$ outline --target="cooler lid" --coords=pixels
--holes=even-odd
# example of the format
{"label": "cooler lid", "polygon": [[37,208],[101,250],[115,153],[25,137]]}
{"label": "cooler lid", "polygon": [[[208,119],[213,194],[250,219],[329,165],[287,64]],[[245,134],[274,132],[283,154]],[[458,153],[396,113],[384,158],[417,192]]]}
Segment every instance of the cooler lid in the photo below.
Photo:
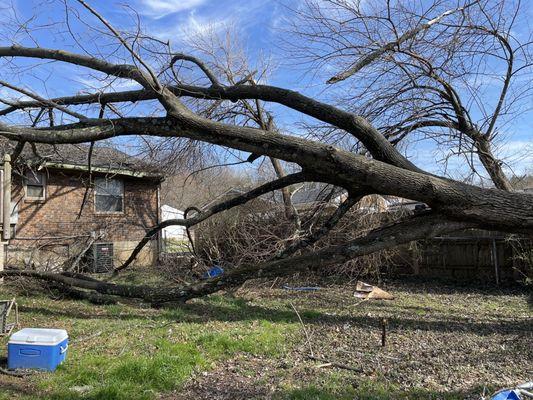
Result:
{"label": "cooler lid", "polygon": [[9,340],[9,344],[23,344],[46,345],[55,345],[63,341],[68,338],[67,331],[62,329],[29,328],[25,328],[18,331],[12,335]]}

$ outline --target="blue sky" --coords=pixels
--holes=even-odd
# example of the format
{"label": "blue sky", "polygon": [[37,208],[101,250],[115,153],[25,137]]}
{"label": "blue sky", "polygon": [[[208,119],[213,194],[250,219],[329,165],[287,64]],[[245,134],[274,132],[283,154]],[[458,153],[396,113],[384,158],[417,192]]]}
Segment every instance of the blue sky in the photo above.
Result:
{"label": "blue sky", "polygon": [[[310,95],[320,94],[328,90],[321,76],[303,75],[303,67],[287,61],[290,57],[279,45],[287,19],[291,18],[289,10],[284,6],[297,7],[299,0],[134,0],[130,1],[92,0],[88,2],[103,14],[116,26],[122,28],[135,28],[136,21],[128,7],[136,10],[140,15],[142,26],[146,32],[163,40],[171,40],[175,50],[179,50],[189,33],[207,29],[222,30],[229,25],[237,26],[251,60],[261,53],[271,56],[277,66],[270,79],[271,84],[298,90]],[[93,76],[80,75],[78,70],[67,65],[55,64],[51,66],[39,64],[41,70],[14,78],[42,95],[63,95],[83,90],[88,91],[103,84]],[[533,172],[533,113],[529,110],[507,124],[501,141],[497,143],[497,153],[511,165],[516,173]],[[14,14],[6,6],[12,6],[19,21],[26,20],[37,13],[38,17],[27,23],[34,26],[64,20],[62,1],[52,0],[0,0],[0,6],[4,6],[1,12],[13,18]],[[462,160],[452,158],[446,171],[442,163],[436,165],[435,160],[443,158],[431,141],[424,141],[408,145],[404,150],[413,161],[422,167],[436,173],[446,173],[457,178],[465,174]],[[64,31],[64,26],[58,27],[51,34],[49,29],[41,29],[34,32],[35,42],[22,31],[16,36],[20,43],[29,46],[37,43],[41,46],[80,50]],[[286,131],[299,131],[294,123],[298,121],[298,117],[279,106],[273,106],[276,117]],[[531,33],[529,21],[533,15],[533,2],[527,1],[523,22],[516,29]],[[134,88],[136,86],[125,82],[115,82],[114,89]],[[71,22],[75,30],[82,32],[86,29],[73,18]],[[1,79],[10,80],[9,69],[2,68]],[[92,47],[91,38],[80,44],[90,52]],[[96,26],[96,21],[87,18],[88,23]],[[530,109],[533,101],[529,99]],[[7,44],[4,36],[2,43]],[[34,61],[27,65],[35,65]],[[98,40],[95,35],[92,40]]]}

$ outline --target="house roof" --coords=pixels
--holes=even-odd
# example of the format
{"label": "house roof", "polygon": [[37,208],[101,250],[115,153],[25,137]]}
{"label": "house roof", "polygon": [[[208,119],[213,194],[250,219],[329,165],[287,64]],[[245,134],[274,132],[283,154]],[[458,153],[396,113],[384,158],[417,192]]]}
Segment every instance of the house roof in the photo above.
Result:
{"label": "house roof", "polygon": [[[33,146],[26,144],[22,152],[16,161],[16,164],[23,165],[40,165],[55,168],[78,170],[87,170],[88,166],[89,144],[62,144],[58,145],[36,144]],[[163,174],[160,170],[138,158],[129,155],[112,147],[98,146],[94,146],[91,158],[91,169],[96,172],[111,173],[139,177],[163,178]],[[16,146],[16,142],[5,140],[0,141],[0,156],[3,157],[6,153],[12,155]]]}
{"label": "house roof", "polygon": [[[343,188],[319,184],[316,184],[309,187],[304,187],[294,193],[291,198],[294,206],[299,207],[307,207],[319,203],[328,203],[337,204],[340,202],[340,198],[345,192]],[[243,194],[252,189],[253,188],[232,187],[204,205],[201,209],[205,209],[209,207],[224,198],[232,198]],[[280,190],[276,190],[265,194],[258,198],[265,202],[275,204],[283,204],[283,198]],[[330,192],[333,187],[333,196]]]}
{"label": "house roof", "polygon": [[[292,201],[294,205],[307,205],[317,203],[330,202],[337,203],[340,195],[341,195],[345,192],[344,189],[337,187],[333,187],[326,185],[316,185],[315,187],[303,188],[295,192],[292,197]],[[330,193],[333,188],[333,194]]]}

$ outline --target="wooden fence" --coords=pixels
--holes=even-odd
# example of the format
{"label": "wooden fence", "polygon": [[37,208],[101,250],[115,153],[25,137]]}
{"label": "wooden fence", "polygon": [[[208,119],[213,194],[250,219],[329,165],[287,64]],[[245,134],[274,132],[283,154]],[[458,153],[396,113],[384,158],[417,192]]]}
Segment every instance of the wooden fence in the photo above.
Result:
{"label": "wooden fence", "polygon": [[417,251],[413,252],[413,261],[412,268],[415,275],[464,281],[492,282],[498,284],[511,281],[522,280],[531,272],[531,265],[523,262],[524,256],[518,252],[532,251],[532,244],[530,239],[510,239],[497,233],[475,230],[461,232],[459,235],[438,237],[418,244]]}

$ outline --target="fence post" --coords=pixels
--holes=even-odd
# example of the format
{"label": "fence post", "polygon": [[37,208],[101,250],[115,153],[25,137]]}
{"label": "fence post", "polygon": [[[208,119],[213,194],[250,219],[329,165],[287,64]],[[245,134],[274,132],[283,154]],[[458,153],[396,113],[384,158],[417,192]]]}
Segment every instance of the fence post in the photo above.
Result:
{"label": "fence post", "polygon": [[495,281],[497,286],[499,286],[499,274],[498,255],[497,248],[496,239],[492,238],[492,252],[493,260],[495,271]]}
{"label": "fence post", "polygon": [[[0,271],[3,271],[4,269],[5,257],[5,245],[3,241],[0,241]],[[0,277],[0,285],[3,284],[4,280],[4,278],[2,277]]]}

